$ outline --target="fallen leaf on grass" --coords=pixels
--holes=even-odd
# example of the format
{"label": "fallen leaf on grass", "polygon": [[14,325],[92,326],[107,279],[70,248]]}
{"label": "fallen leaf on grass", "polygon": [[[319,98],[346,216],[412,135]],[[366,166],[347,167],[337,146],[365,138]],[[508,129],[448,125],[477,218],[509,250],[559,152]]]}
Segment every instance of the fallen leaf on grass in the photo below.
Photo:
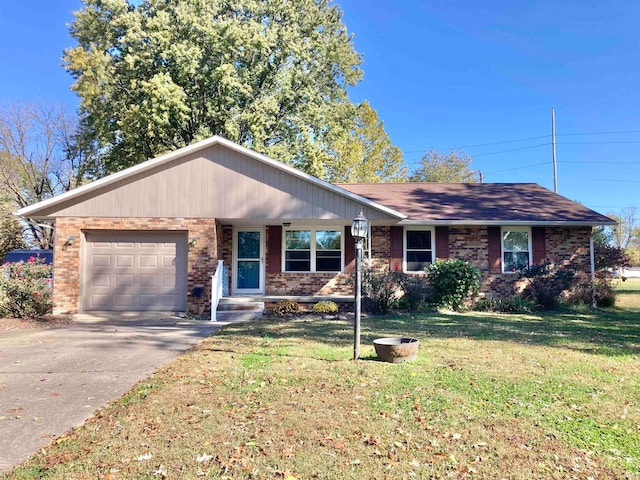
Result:
{"label": "fallen leaf on grass", "polygon": [[199,456],[196,458],[196,461],[200,463],[209,461],[209,460],[213,459],[213,456],[208,454],[204,454]]}
{"label": "fallen leaf on grass", "polygon": [[143,461],[151,459],[154,456],[150,453],[146,453],[137,457],[137,461]]}

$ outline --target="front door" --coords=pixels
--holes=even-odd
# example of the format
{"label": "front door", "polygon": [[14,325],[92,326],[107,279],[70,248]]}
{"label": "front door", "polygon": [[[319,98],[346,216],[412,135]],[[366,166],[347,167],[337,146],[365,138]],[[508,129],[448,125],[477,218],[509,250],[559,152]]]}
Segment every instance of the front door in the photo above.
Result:
{"label": "front door", "polygon": [[264,294],[264,229],[260,228],[245,228],[234,230],[234,249],[233,292],[235,294]]}

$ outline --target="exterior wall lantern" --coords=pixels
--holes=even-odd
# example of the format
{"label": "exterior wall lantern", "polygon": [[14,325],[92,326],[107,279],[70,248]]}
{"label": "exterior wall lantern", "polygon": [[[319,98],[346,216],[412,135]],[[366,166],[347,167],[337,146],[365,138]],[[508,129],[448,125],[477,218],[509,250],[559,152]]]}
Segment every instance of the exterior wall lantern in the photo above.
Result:
{"label": "exterior wall lantern", "polygon": [[351,233],[355,240],[356,255],[355,282],[355,307],[354,330],[354,360],[358,360],[360,353],[360,330],[361,308],[362,274],[362,268],[363,246],[365,239],[367,238],[369,225],[368,220],[364,217],[362,207],[359,214],[353,220],[351,228]]}

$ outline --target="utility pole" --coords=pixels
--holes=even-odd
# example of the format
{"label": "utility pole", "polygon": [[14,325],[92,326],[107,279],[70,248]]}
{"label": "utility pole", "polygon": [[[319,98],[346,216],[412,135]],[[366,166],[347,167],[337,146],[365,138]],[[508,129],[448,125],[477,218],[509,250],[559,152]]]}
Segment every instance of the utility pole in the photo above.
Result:
{"label": "utility pole", "polygon": [[557,173],[556,150],[556,145],[555,122],[555,112],[553,106],[551,111],[552,119],[552,148],[553,168],[554,188],[554,192],[558,194]]}

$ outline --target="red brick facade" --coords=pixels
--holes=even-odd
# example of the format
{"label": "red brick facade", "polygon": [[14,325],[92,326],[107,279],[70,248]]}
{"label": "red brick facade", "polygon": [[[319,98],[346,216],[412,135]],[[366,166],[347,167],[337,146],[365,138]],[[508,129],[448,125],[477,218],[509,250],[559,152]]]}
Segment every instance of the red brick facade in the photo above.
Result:
{"label": "red brick facade", "polygon": [[[82,310],[80,294],[81,270],[81,254],[84,242],[84,232],[93,230],[186,231],[189,240],[197,237],[197,242],[189,247],[187,293],[197,286],[204,286],[204,295],[198,299],[188,295],[187,312],[201,314],[210,310],[211,286],[211,277],[217,266],[218,258],[222,259],[228,268],[230,286],[233,273],[233,227],[211,219],[167,218],[146,219],[132,218],[57,218],[54,266],[54,309],[56,313]],[[481,294],[497,296],[510,295],[523,286],[514,274],[489,274],[487,227],[451,226],[448,231],[449,257],[464,260],[480,269],[483,275]],[[293,273],[267,270],[265,277],[265,295],[314,295],[323,296],[352,294],[353,286],[349,281],[355,264],[351,260],[342,273]],[[547,260],[563,266],[570,266],[584,279],[588,278],[590,270],[589,246],[591,227],[547,227],[544,234]],[[372,267],[380,269],[389,269],[391,249],[391,227],[373,226],[370,257]],[[266,266],[273,262],[281,263],[281,257],[270,259],[269,230],[267,226],[266,231]],[[70,235],[77,239],[67,246]]]}

